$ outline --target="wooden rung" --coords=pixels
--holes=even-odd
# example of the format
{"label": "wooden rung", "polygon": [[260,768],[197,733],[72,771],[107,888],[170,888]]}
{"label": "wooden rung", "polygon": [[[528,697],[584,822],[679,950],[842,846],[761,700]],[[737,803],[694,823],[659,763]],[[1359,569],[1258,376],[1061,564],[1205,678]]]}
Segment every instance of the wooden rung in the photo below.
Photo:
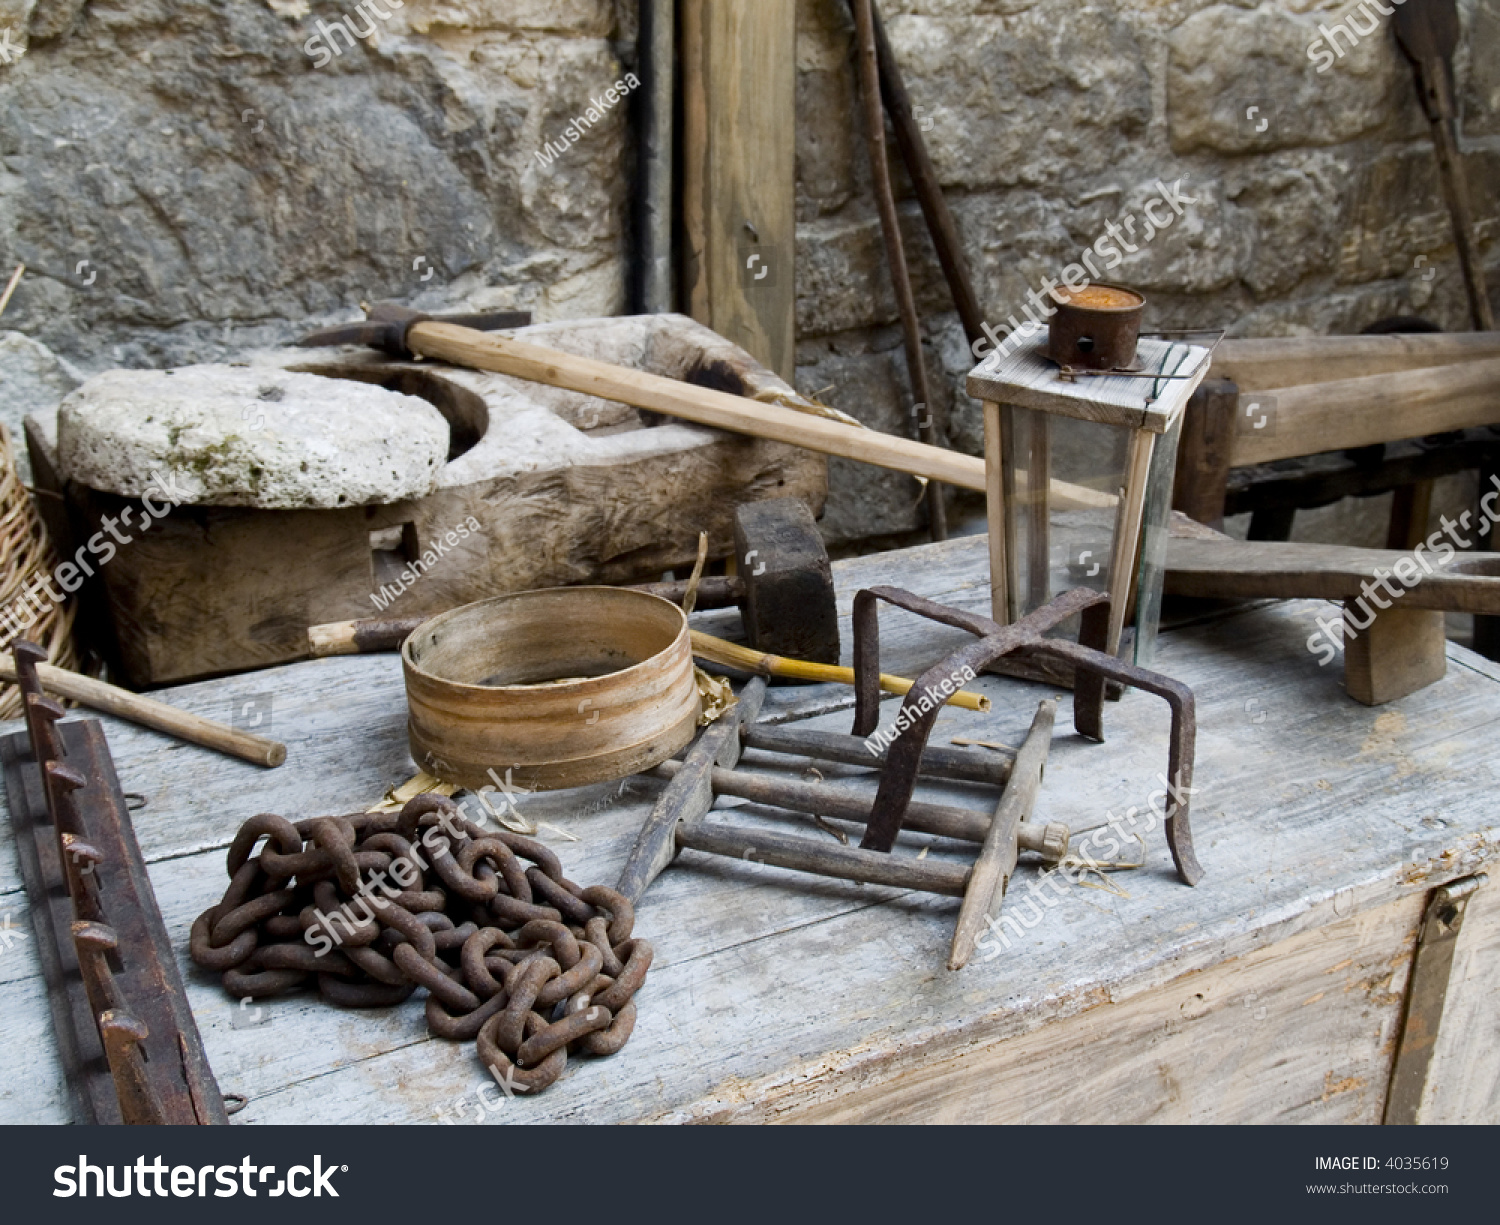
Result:
{"label": "wooden rung", "polygon": [[716,823],[677,826],[677,845],[682,848],[835,878],[959,897],[964,895],[971,873],[967,867],[925,859],[921,860],[756,829]]}

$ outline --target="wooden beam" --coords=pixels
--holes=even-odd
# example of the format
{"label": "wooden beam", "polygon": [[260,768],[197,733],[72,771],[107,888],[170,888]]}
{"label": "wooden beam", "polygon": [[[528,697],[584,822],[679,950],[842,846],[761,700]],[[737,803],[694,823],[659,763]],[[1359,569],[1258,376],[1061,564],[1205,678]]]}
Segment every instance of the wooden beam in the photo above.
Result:
{"label": "wooden beam", "polygon": [[1500,356],[1458,364],[1250,392],[1240,391],[1240,414],[1231,458],[1235,467],[1500,422]]}
{"label": "wooden beam", "polygon": [[795,369],[795,0],[682,0],[680,6],[683,95],[683,299],[692,317],[739,345],[790,383]]}
{"label": "wooden beam", "polygon": [[1174,536],[1168,542],[1164,587],[1166,594],[1214,599],[1305,598],[1347,601],[1361,596],[1368,584],[1376,595],[1369,606],[1391,605],[1398,597],[1402,608],[1474,613],[1500,613],[1500,554],[1456,551],[1441,537],[1439,550],[1414,553],[1312,543],[1230,541],[1226,539],[1191,539]]}
{"label": "wooden beam", "polygon": [[1211,377],[1233,380],[1245,392],[1442,366],[1500,356],[1500,331],[1451,334],[1396,334],[1223,340],[1213,352]]}

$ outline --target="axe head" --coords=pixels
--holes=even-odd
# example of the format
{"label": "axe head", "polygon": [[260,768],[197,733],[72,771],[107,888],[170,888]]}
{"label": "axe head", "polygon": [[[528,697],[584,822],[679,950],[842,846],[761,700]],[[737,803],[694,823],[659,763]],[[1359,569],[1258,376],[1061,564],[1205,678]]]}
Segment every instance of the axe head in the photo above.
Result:
{"label": "axe head", "polygon": [[427,321],[449,323],[482,331],[500,330],[528,326],[531,322],[531,312],[509,312],[481,314],[430,315],[390,302],[381,302],[367,309],[367,319],[316,330],[300,338],[296,343],[299,347],[324,347],[362,344],[410,361],[415,356],[407,345],[407,333],[414,324]]}

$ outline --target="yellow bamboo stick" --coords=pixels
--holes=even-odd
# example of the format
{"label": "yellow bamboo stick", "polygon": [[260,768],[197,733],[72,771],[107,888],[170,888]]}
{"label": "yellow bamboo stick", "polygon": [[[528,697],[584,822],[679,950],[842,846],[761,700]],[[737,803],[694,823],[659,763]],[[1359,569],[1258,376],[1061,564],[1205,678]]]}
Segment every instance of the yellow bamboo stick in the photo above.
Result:
{"label": "yellow bamboo stick", "polygon": [[[691,634],[693,655],[720,665],[782,678],[853,685],[854,669],[785,658],[756,651],[751,648],[725,641],[694,630]],[[947,704],[974,711],[987,712],[991,709],[990,700],[982,695],[960,689],[947,699]],[[915,681],[883,673],[880,677],[880,689],[903,696],[914,687]]]}

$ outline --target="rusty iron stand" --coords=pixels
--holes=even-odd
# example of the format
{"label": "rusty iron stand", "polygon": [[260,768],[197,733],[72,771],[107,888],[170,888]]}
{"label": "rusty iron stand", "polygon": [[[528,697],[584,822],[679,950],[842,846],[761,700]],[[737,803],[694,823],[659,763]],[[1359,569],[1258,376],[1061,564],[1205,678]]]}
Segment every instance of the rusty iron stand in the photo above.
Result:
{"label": "rusty iron stand", "polygon": [[[885,587],[858,592],[854,603],[856,710],[852,736],[755,727],[766,682],[752,679],[735,707],[697,740],[681,763],[666,763],[656,774],[670,780],[641,831],[616,888],[634,904],[682,848],[827,876],[964,898],[948,964],[954,970],[966,964],[987,916],[996,915],[1021,849],[1034,850],[1054,864],[1066,854],[1070,836],[1066,827],[1028,823],[1051,738],[1055,704],[1043,701],[1025,743],[1012,760],[927,746],[945,683],[969,667],[976,673],[1007,654],[1053,657],[1076,668],[1075,727],[1090,739],[1102,740],[1102,710],[1107,682],[1126,684],[1164,697],[1171,707],[1170,800],[1165,827],[1178,875],[1192,885],[1203,875],[1193,850],[1188,817],[1194,746],[1194,707],[1192,691],[1174,680],[1120,661],[1102,649],[1109,622],[1108,597],[1085,589],[1068,592],[1010,627]],[[965,630],[979,638],[927,670],[905,698],[896,734],[880,763],[881,784],[873,806],[830,788],[735,771],[742,746],[870,766],[867,742],[879,719],[879,654],[877,608],[879,600]],[[867,828],[858,849],[705,820],[717,794],[735,795],[765,805],[863,823]],[[992,818],[946,806],[912,801],[916,778],[923,775],[1000,783],[1005,789]],[[982,844],[973,868],[896,856],[890,853],[903,827]],[[1044,638],[1046,632],[1075,614],[1081,615],[1080,643]]]}
{"label": "rusty iron stand", "polygon": [[65,708],[43,694],[35,669],[47,653],[34,643],[16,642],[13,654],[26,706],[27,731],[0,738],[0,759],[21,868],[76,1123],[226,1124],[224,1101],[207,1062],[168,935],[160,915],[100,723],[96,720],[61,721]]}

